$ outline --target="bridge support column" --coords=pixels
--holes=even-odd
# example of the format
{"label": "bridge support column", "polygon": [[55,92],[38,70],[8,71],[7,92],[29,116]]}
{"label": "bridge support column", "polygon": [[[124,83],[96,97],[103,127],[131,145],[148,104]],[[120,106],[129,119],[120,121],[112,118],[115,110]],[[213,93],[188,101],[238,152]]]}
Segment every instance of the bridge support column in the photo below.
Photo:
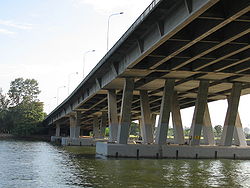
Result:
{"label": "bridge support column", "polygon": [[165,81],[165,83],[162,100],[161,102],[160,115],[158,125],[156,132],[156,136],[155,141],[156,144],[165,144],[166,142],[168,129],[169,123],[170,114],[171,110],[171,101],[173,97],[175,81],[174,79],[169,79]]}
{"label": "bridge support column", "polygon": [[107,113],[106,112],[102,112],[101,120],[100,127],[100,138],[104,138],[105,136],[105,131],[107,123]]}
{"label": "bridge support column", "polygon": [[56,132],[55,136],[58,137],[60,137],[60,123],[56,122]]}
{"label": "bridge support column", "polygon": [[205,144],[208,145],[215,145],[215,141],[214,137],[213,128],[212,126],[209,110],[207,102],[205,106],[204,119],[203,133]]}
{"label": "bridge support column", "polygon": [[109,142],[115,142],[117,141],[118,127],[119,123],[118,122],[117,105],[116,92],[115,90],[108,90],[108,112],[109,130]]}
{"label": "bridge support column", "polygon": [[94,116],[93,121],[93,138],[99,138],[99,134],[100,136],[99,131],[99,121],[97,116]]}
{"label": "bridge support column", "polygon": [[153,143],[153,133],[152,122],[150,116],[151,115],[149,103],[149,99],[147,91],[140,91],[140,95],[141,113],[142,118],[141,121],[141,131],[143,142],[143,143],[147,144],[148,143]]}
{"label": "bridge support column", "polygon": [[227,111],[224,125],[221,140],[220,145],[225,146],[230,146],[232,145],[233,135],[235,128],[236,121],[237,117],[238,111],[239,102],[241,93],[242,85],[241,83],[234,83],[232,87],[231,95],[229,96],[228,103],[228,107]]}
{"label": "bridge support column", "polygon": [[200,81],[197,98],[196,100],[194,113],[191,128],[190,133],[191,136],[190,145],[200,145],[201,131],[204,124],[204,121],[205,107],[207,103],[207,99],[209,83],[207,80],[204,80]]}
{"label": "bridge support column", "polygon": [[172,120],[174,131],[174,136],[176,145],[177,144],[184,144],[185,140],[184,139],[184,134],[182,122],[181,118],[180,109],[180,108],[177,96],[177,92],[174,92],[173,96],[172,105]]}
{"label": "bridge support column", "polygon": [[236,122],[234,132],[234,138],[235,144],[242,147],[246,147],[247,145],[246,138],[243,130],[241,121],[239,113],[237,113]]}
{"label": "bridge support column", "polygon": [[153,131],[153,138],[155,138],[155,127],[157,114],[155,114],[151,113],[151,120],[153,128],[152,127]]}
{"label": "bridge support column", "polygon": [[131,122],[131,112],[133,96],[134,82],[135,81],[131,78],[126,78],[125,81],[123,92],[122,100],[121,111],[120,119],[118,131],[118,143],[121,144],[127,144],[128,139],[129,135],[129,129]]}
{"label": "bridge support column", "polygon": [[70,118],[70,138],[79,138],[80,134],[80,126],[79,122],[81,121],[76,117],[78,116],[71,115]]}

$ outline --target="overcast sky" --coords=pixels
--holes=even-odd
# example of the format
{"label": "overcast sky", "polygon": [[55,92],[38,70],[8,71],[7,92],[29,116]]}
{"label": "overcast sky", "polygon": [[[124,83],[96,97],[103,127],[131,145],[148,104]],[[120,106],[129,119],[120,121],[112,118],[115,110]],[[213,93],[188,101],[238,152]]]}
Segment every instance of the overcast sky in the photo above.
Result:
{"label": "overcast sky", "polygon": [[[107,31],[107,21],[110,14],[123,11],[125,14],[112,17],[110,21],[110,37],[109,41],[110,47],[114,44],[150,3],[153,0],[0,0],[0,83],[0,87],[5,93],[8,91],[10,82],[19,77],[36,79],[39,83],[41,91],[40,100],[45,103],[45,111],[48,113],[56,107],[57,101],[62,102],[68,94],[68,85],[70,93],[80,83],[83,73],[83,59],[85,55],[85,76],[91,70],[106,53]],[[213,124],[223,124],[226,111],[226,101],[220,101],[215,104],[209,105],[211,113]],[[242,121],[244,126],[250,126],[248,105],[250,106],[249,97],[242,97],[240,105],[240,110]],[[189,125],[192,119],[193,109],[182,111],[183,117],[184,125]],[[95,50],[95,52],[85,53],[90,50]]]}

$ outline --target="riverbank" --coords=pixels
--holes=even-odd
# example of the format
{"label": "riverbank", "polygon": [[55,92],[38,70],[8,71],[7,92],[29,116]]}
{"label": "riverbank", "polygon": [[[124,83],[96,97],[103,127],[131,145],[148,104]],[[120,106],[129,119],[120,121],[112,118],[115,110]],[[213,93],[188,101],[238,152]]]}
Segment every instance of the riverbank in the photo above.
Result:
{"label": "riverbank", "polygon": [[15,138],[14,137],[13,135],[9,134],[0,134],[0,140],[11,139]]}
{"label": "riverbank", "polygon": [[10,134],[0,134],[0,140],[18,140],[33,141],[43,141],[50,142],[50,136],[48,135],[39,135],[23,136],[17,136]]}

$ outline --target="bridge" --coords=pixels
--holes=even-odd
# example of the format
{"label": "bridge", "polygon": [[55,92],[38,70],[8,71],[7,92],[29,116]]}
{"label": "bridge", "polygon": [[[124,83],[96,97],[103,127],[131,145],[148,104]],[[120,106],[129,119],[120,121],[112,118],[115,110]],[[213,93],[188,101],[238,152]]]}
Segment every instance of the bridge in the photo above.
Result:
{"label": "bridge", "polygon": [[[250,0],[154,0],[87,76],[71,94],[45,118],[44,123],[52,127],[56,127],[56,136],[60,136],[60,130],[64,127],[70,127],[70,137],[65,138],[67,143],[79,143],[84,145],[84,138],[79,138],[80,134],[87,135],[89,131],[93,131],[94,140],[86,139],[89,144],[94,144],[95,140],[103,139],[106,126],[110,129],[108,142],[97,142],[97,153],[107,156],[148,157],[179,157],[196,158],[200,157],[209,158],[217,157],[228,158],[250,158],[250,150],[247,146],[238,111],[240,96],[250,94],[250,51],[249,47],[250,35]],[[216,144],[214,139],[208,105],[209,102],[215,101],[227,98],[228,106],[221,140]],[[191,106],[195,106],[189,140],[184,139],[180,110]],[[132,144],[128,142],[130,125],[132,120],[139,120],[142,137],[142,144]],[[171,115],[175,132],[174,139],[174,144],[167,145],[167,133]],[[155,127],[156,115],[160,115],[158,123]],[[201,144],[202,132],[204,137],[204,143]]]}

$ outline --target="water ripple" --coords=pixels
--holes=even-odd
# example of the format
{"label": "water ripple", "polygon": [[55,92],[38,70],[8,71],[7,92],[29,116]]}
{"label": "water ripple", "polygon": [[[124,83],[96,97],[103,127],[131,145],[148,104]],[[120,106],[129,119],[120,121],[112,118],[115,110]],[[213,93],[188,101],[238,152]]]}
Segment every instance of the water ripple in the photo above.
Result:
{"label": "water ripple", "polygon": [[174,160],[166,159],[160,160],[142,159],[138,160],[132,159],[123,159],[119,160],[115,159],[105,160],[95,157],[93,148],[77,147],[64,148],[53,146],[44,142],[5,141],[0,141],[0,188],[75,188],[84,187],[88,188],[97,187],[129,187],[134,188],[157,187],[219,187],[249,187],[250,183],[250,161],[230,160]]}

